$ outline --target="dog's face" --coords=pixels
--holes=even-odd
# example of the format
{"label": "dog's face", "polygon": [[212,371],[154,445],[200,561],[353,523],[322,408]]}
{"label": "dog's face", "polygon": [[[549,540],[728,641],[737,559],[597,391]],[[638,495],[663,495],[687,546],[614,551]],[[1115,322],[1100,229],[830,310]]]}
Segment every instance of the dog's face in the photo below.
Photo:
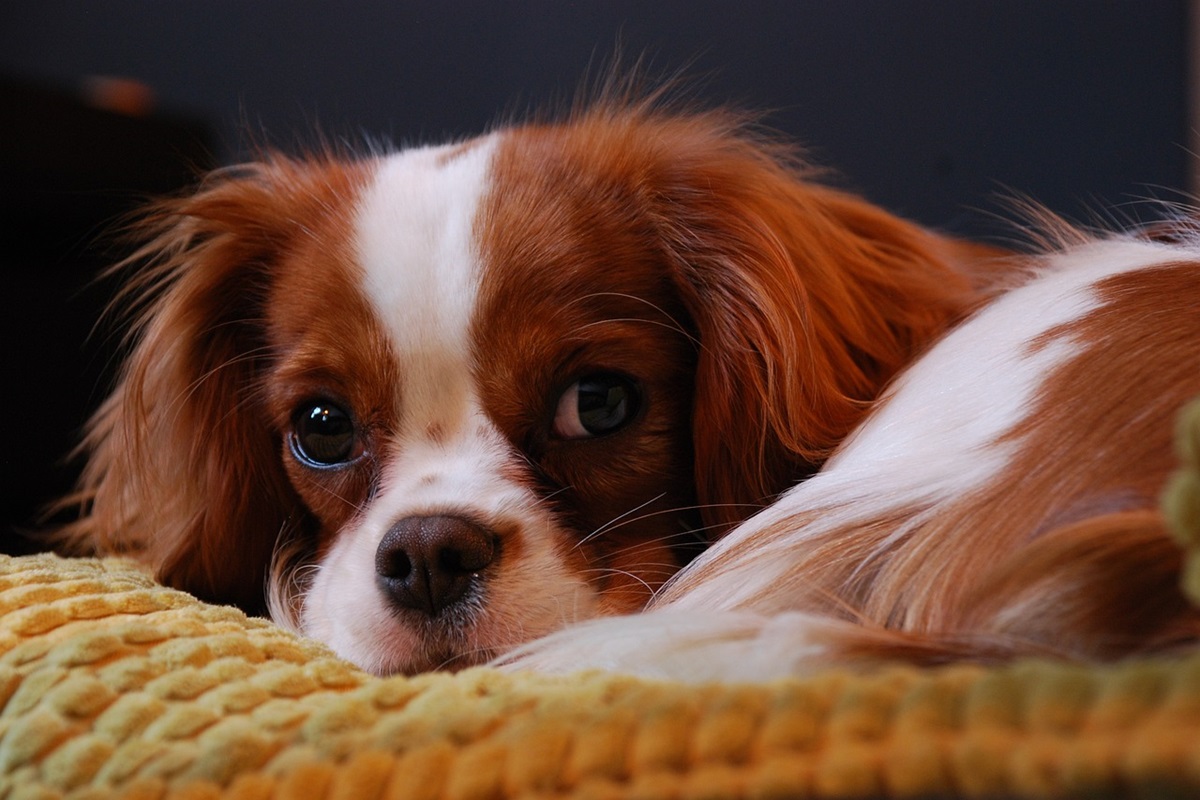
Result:
{"label": "dog's face", "polygon": [[685,560],[701,529],[692,476],[691,425],[695,336],[659,253],[648,246],[645,234],[604,209],[585,209],[567,186],[552,194],[525,184],[532,176],[512,176],[501,186],[488,180],[498,141],[493,137],[459,148],[410,151],[384,158],[372,168],[347,216],[288,254],[266,304],[268,363],[262,385],[290,484],[313,518],[316,552],[300,615],[302,627],[356,662],[384,672],[473,663],[574,619],[638,609]]}
{"label": "dog's face", "polygon": [[676,117],[610,107],[555,125],[508,129],[456,146],[410,150],[361,160],[274,158],[237,173],[220,175],[191,197],[163,205],[150,221],[140,289],[151,293],[122,382],[93,422],[83,491],[91,507],[73,532],[102,546],[139,551],[164,580],[210,598],[258,607],[269,585],[273,611],[368,669],[389,672],[472,665],[577,619],[636,610],[707,540],[750,514],[810,471],[854,424],[885,380],[968,304],[972,292],[952,263],[952,245],[850,197],[810,184],[767,146],[738,135],[724,116]]}

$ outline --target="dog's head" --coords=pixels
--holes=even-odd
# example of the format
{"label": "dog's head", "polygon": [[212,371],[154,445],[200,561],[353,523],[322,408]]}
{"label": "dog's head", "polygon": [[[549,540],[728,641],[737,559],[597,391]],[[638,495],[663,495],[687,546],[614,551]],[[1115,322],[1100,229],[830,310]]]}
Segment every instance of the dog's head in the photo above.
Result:
{"label": "dog's head", "polygon": [[786,150],[741,131],[735,119],[720,113],[681,116],[640,108],[599,107],[559,123],[503,129],[467,143],[354,159],[269,157],[255,165],[215,175],[193,195],[160,205],[144,225],[143,269],[126,298],[144,300],[123,377],[92,423],[82,492],[86,512],[71,533],[107,549],[132,550],[156,566],[163,580],[206,597],[261,609],[270,584],[276,612],[369,669],[387,673],[475,663],[576,619],[638,609],[696,550],[816,468],[890,377],[967,306],[973,294],[957,262],[973,252],[812,181]]}

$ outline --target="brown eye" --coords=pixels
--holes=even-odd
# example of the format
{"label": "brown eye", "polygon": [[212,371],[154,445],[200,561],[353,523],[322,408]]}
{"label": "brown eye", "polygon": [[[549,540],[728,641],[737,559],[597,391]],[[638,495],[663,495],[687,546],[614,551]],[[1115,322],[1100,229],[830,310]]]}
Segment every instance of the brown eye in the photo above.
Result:
{"label": "brown eye", "polygon": [[359,442],[354,423],[349,414],[335,404],[324,402],[310,402],[298,408],[293,420],[293,428],[290,439],[292,452],[300,461],[308,466],[320,468],[338,466],[354,460],[359,454]]}
{"label": "brown eye", "polygon": [[635,382],[623,376],[611,373],[599,373],[586,376],[572,384],[559,399],[553,426],[553,434],[564,439],[580,439],[601,436],[620,430],[634,419],[641,406],[641,394]]}

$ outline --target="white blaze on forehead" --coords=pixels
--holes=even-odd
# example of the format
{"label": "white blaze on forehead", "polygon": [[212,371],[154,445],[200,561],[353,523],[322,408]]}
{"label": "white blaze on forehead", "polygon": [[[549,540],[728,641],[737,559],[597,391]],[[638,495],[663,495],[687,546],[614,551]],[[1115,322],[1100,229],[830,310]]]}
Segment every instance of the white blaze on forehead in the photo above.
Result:
{"label": "white blaze on forehead", "polygon": [[[317,566],[304,599],[301,628],[353,662],[378,672],[435,667],[450,647],[459,655],[489,654],[507,648],[514,639],[541,635],[571,620],[594,615],[594,593],[587,581],[566,563],[557,547],[567,534],[529,488],[507,476],[522,457],[487,418],[473,380],[471,329],[478,299],[482,256],[474,226],[489,186],[491,163],[500,139],[496,134],[461,146],[409,150],[382,159],[355,212],[355,254],[362,269],[363,290],[390,342],[399,373],[395,394],[400,421],[389,441],[380,443],[378,492],[363,508],[362,513],[335,536]],[[436,514],[456,515],[477,521],[511,546],[502,562],[488,568],[482,589],[460,606],[462,619],[452,624],[434,620],[424,625],[407,622],[377,585],[376,554],[385,534],[401,519]]]}
{"label": "white blaze on forehead", "polygon": [[469,393],[470,359],[469,328],[478,292],[480,257],[474,233],[476,215],[488,185],[489,166],[498,138],[493,136],[464,145],[409,150],[384,158],[362,199],[356,219],[357,254],[365,272],[364,289],[391,338],[405,376],[403,406],[406,420],[411,424],[444,422],[444,412],[462,405]]}

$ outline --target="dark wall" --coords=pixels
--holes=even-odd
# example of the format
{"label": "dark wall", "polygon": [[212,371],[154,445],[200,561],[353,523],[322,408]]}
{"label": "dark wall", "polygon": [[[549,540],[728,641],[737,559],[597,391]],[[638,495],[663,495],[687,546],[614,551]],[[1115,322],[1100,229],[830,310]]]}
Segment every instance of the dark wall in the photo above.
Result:
{"label": "dark wall", "polygon": [[[73,92],[89,74],[131,77],[154,88],[158,113],[139,122],[160,129],[159,146],[140,146],[149,155],[176,157],[168,187],[192,166],[241,158],[250,139],[289,145],[317,126],[330,136],[426,140],[475,133],[504,114],[570,96],[590,66],[606,61],[619,44],[629,58],[645,53],[657,73],[685,70],[702,98],[772,111],[767,121],[807,144],[816,159],[839,170],[842,182],[900,213],[949,230],[987,236],[1005,228],[991,215],[1007,213],[996,197],[1020,192],[1074,217],[1187,188],[1187,3],[1183,0],[752,0],[440,1],[184,0],[0,0],[0,73],[16,86],[40,85]],[[39,115],[16,99],[0,105],[0,166],[4,285],[5,448],[0,449],[0,482],[5,520],[22,520],[69,481],[70,471],[52,466],[74,439],[86,411],[101,397],[114,347],[109,339],[84,340],[105,290],[79,291],[108,254],[88,245],[106,218],[128,207],[140,193],[163,190],[153,168],[121,161],[132,138],[92,136],[82,124]],[[67,148],[79,176],[60,176],[35,213],[20,214],[30,190],[12,164],[60,164]],[[111,186],[97,183],[95,165],[118,164]],[[19,129],[36,156],[8,147]]]}
{"label": "dark wall", "polygon": [[709,98],[776,110],[770,121],[803,141],[877,201],[935,224],[953,223],[964,205],[992,206],[991,197],[1005,188],[1033,194],[1051,206],[1072,212],[1096,202],[1121,203],[1152,185],[1178,188],[1186,160],[1186,1],[1182,0],[605,0],[570,2],[563,0],[314,2],[310,0],[104,0],[4,0],[0,8],[0,70],[71,84],[87,74],[134,76],[156,88],[165,107],[206,118],[217,128],[220,157],[237,154],[244,129],[263,129],[282,142],[317,122],[331,133],[389,135],[400,141],[475,133],[505,111],[572,93],[589,63],[608,57],[618,41],[628,54],[648,53],[663,72],[689,66]]}

